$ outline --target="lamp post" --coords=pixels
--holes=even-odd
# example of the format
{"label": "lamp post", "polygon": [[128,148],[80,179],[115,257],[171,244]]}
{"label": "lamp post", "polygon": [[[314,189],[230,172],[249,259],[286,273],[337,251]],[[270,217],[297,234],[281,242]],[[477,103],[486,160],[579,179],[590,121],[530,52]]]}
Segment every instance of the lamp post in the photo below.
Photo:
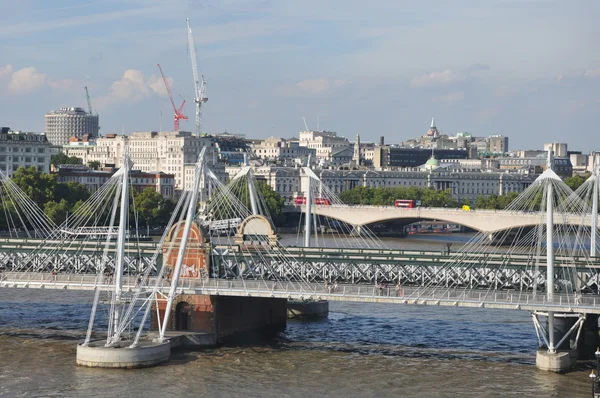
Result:
{"label": "lamp post", "polygon": [[594,398],[599,397],[600,393],[598,390],[599,386],[598,381],[598,377],[600,374],[600,347],[598,347],[595,353],[596,363],[596,372],[592,371],[592,372],[589,376],[592,381],[592,395]]}

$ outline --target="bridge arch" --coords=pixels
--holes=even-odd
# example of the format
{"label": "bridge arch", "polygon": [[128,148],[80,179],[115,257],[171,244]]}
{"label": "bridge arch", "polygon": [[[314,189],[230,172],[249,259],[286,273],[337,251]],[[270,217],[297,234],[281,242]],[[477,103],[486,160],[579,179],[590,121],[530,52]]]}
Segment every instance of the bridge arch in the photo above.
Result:
{"label": "bridge arch", "polygon": [[[434,220],[446,223],[461,225],[483,233],[491,234],[513,229],[524,228],[530,228],[543,222],[545,215],[538,212],[513,212],[498,210],[480,210],[464,211],[460,209],[436,208],[426,208],[406,209],[382,206],[314,206],[312,212],[317,215],[335,219],[357,227],[367,225],[394,220],[406,220],[406,224],[423,220]],[[554,224],[591,225],[591,216],[584,219],[568,214],[555,213]]]}

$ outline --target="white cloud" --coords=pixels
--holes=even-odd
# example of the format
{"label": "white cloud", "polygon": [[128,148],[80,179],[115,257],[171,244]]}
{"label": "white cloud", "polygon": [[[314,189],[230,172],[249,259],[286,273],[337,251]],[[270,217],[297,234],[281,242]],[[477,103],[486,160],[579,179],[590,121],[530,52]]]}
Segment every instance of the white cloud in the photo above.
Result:
{"label": "white cloud", "polygon": [[434,98],[434,101],[439,102],[443,102],[449,104],[453,104],[457,102],[462,101],[465,97],[465,95],[463,91],[456,91],[458,92],[453,92],[445,95],[439,96]]}
{"label": "white cloud", "polygon": [[0,67],[0,78],[4,78],[12,75],[13,68],[12,65],[8,64],[7,65]]}
{"label": "white cloud", "polygon": [[47,79],[47,83],[53,90],[64,91],[69,91],[75,88],[75,81],[71,79],[66,79],[56,80],[49,78]]}
{"label": "white cloud", "polygon": [[283,86],[278,89],[279,93],[286,95],[319,95],[347,85],[349,82],[339,79],[332,80],[324,78],[320,78],[316,79],[306,79],[298,82],[292,85]]}
{"label": "white cloud", "polygon": [[[168,94],[167,90],[164,84],[162,77],[157,77],[156,75],[152,75],[149,79],[147,84],[153,92],[161,96],[167,96]],[[172,77],[166,77],[169,87],[173,87],[174,81]]]}
{"label": "white cloud", "polygon": [[414,77],[411,81],[410,86],[413,87],[417,87],[434,86],[445,85],[462,80],[462,76],[459,74],[448,69],[440,72],[434,72]]}
{"label": "white cloud", "polygon": [[10,80],[8,87],[10,91],[16,94],[23,94],[30,93],[44,86],[48,82],[48,78],[45,74],[40,72],[34,67],[25,67],[13,73]]}
{"label": "white cloud", "polygon": [[586,70],[584,73],[584,77],[595,78],[596,78],[600,77],[600,68],[596,69],[590,70]]}
{"label": "white cloud", "polygon": [[[142,71],[135,69],[127,69],[119,80],[113,82],[110,87],[108,95],[98,99],[98,107],[103,107],[111,103],[126,101],[134,102],[140,100],[153,94],[157,94],[163,96],[167,96],[167,91],[165,87],[162,78],[155,75],[150,76],[147,80]],[[172,88],[173,82],[173,77],[166,78]]]}
{"label": "white cloud", "polygon": [[138,100],[150,94],[149,88],[145,83],[143,74],[140,70],[132,69],[127,69],[124,73],[121,79],[112,83],[109,96],[114,99],[119,100],[131,100],[133,101]]}

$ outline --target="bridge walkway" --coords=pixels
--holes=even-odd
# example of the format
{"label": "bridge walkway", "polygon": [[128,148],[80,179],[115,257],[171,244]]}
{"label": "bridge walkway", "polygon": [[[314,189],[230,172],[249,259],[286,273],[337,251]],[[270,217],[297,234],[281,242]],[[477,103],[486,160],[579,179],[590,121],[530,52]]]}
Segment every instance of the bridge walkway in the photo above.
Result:
{"label": "bridge walkway", "polygon": [[[550,303],[544,293],[525,291],[504,291],[476,289],[451,289],[443,287],[383,287],[371,284],[341,284],[336,287],[319,283],[247,280],[191,279],[182,279],[178,291],[181,294],[215,295],[247,297],[264,297],[294,299],[319,299],[335,301],[382,303],[413,305],[425,305],[536,311],[554,311],[564,313],[587,313],[600,314],[600,296],[593,294],[585,294],[576,298],[571,295],[557,293]],[[114,286],[107,284],[97,285],[95,275],[54,275],[42,273],[30,273],[8,272],[0,275],[0,288],[32,288],[92,291],[98,289],[105,291],[113,290]],[[133,291],[138,286],[136,277],[126,276],[123,282],[124,291]],[[170,286],[163,283],[158,291],[167,294]],[[149,285],[153,286],[156,282],[156,278],[150,278]],[[153,289],[147,288],[147,293]]]}

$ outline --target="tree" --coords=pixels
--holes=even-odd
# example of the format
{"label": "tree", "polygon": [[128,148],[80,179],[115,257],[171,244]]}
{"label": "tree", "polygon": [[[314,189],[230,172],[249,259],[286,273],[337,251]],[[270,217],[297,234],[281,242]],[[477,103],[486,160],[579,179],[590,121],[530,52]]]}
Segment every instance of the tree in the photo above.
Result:
{"label": "tree", "polygon": [[342,201],[347,204],[373,205],[380,206],[393,206],[396,199],[417,200],[421,200],[421,205],[425,207],[458,207],[458,202],[452,198],[450,190],[444,190],[440,191],[432,188],[410,187],[367,187],[359,186],[350,190],[342,192],[339,196]]}
{"label": "tree", "polygon": [[151,187],[147,187],[140,193],[134,192],[134,206],[140,218],[144,221],[144,225],[157,225],[161,214],[161,210],[164,200],[162,196]]}
{"label": "tree", "polygon": [[72,206],[63,198],[60,202],[52,201],[46,203],[44,207],[44,212],[55,224],[59,225],[63,223],[66,219],[67,214]]}
{"label": "tree", "polygon": [[565,184],[569,186],[573,191],[577,190],[589,177],[589,176],[584,177],[577,175],[575,176],[569,177],[564,180]]}
{"label": "tree", "polygon": [[43,173],[33,166],[28,168],[20,167],[14,174],[12,178],[14,183],[22,189],[28,197],[32,200],[42,209],[47,202],[54,200],[54,193],[57,183],[55,175],[52,175]]}
{"label": "tree", "polygon": [[90,161],[89,163],[88,161],[88,166],[90,169],[97,170],[101,167],[101,163],[98,161]]}
{"label": "tree", "polygon": [[51,157],[51,165],[56,166],[63,164],[66,164],[79,165],[83,164],[83,160],[77,157],[73,156],[70,157],[61,152],[59,152]]}
{"label": "tree", "polygon": [[269,213],[274,224],[279,225],[284,219],[283,209],[285,204],[285,199],[272,189],[272,187],[266,183],[262,181],[257,181],[257,189],[260,195],[263,199]]}

